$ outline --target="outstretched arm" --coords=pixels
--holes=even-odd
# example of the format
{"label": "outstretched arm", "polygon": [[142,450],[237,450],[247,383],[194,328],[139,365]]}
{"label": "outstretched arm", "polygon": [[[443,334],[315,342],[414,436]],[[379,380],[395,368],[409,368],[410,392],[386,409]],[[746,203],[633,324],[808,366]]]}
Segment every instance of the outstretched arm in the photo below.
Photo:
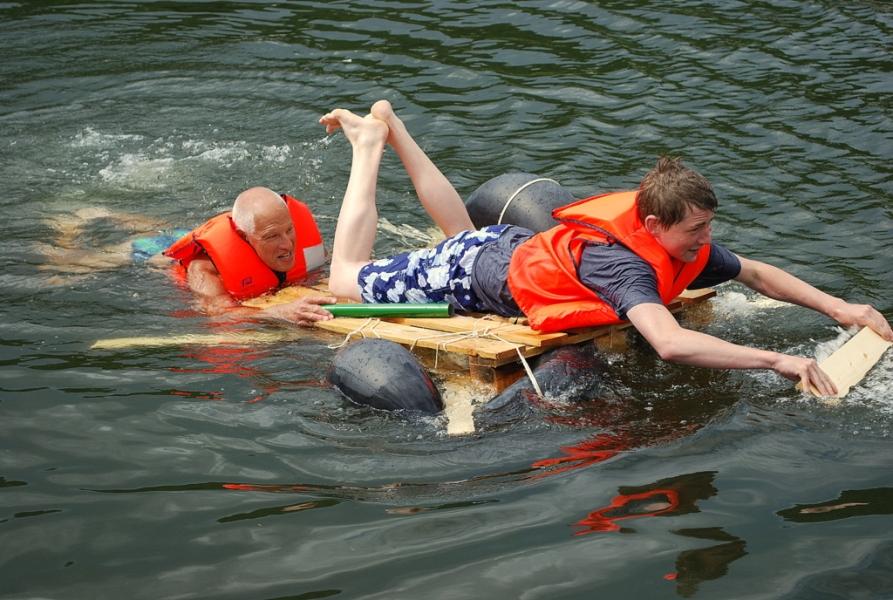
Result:
{"label": "outstretched arm", "polygon": [[837,391],[833,382],[818,366],[816,360],[732,344],[712,336],[681,327],[665,306],[652,303],[644,303],[635,306],[628,311],[627,318],[654,348],[664,360],[701,367],[735,369],[771,369],[790,380],[802,382],[804,389],[816,389],[821,395],[835,395]]}
{"label": "outstretched arm", "polygon": [[852,304],[823,292],[783,270],[762,262],[739,257],[742,268],[736,280],[756,291],[771,298],[803,306],[817,311],[833,319],[844,326],[865,326],[871,328],[886,340],[893,341],[893,330],[887,320],[873,306],[862,304]]}
{"label": "outstretched arm", "polygon": [[224,287],[218,271],[210,260],[196,259],[189,264],[187,271],[187,282],[203,311],[210,315],[228,315],[252,318],[285,320],[303,326],[309,326],[316,322],[333,318],[329,312],[319,306],[321,304],[331,304],[337,302],[336,298],[328,296],[316,296],[303,298],[284,304],[267,307],[262,309],[246,307],[235,301],[229,294]]}

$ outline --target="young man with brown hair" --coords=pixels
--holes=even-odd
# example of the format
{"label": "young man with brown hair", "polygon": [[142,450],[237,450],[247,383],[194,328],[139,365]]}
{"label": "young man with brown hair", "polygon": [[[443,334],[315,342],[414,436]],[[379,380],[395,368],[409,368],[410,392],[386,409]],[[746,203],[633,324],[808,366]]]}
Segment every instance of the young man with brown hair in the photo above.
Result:
{"label": "young man with brown hair", "polygon": [[[475,229],[457,192],[414,141],[387,101],[378,101],[365,118],[339,108],[319,119],[329,133],[341,128],[353,147],[351,172],[335,234],[330,283],[332,294],[366,302],[449,302],[458,310],[527,317],[533,329],[548,331],[629,321],[666,361],[713,368],[771,369],[791,380],[800,381],[826,396],[836,393],[835,385],[812,359],[737,345],[681,326],[665,306],[686,287],[706,287],[733,279],[764,295],[816,310],[845,326],[867,326],[893,342],[893,331],[885,318],[870,305],[852,304],[823,292],[774,266],[738,256],[712,241],[711,225],[718,204],[710,182],[677,159],[662,158],[644,178],[638,190],[606,194],[585,199],[553,211],[559,225],[539,234],[508,224]],[[381,156],[388,143],[399,155],[426,210],[448,238],[436,246],[374,261],[370,259],[377,227],[376,186]]]}

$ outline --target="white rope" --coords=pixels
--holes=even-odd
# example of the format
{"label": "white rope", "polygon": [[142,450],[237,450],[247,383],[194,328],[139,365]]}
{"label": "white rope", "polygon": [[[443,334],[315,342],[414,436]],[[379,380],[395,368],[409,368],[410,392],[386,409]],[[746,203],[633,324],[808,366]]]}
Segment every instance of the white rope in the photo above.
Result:
{"label": "white rope", "polygon": [[434,349],[435,351],[434,369],[438,368],[439,354],[441,347],[446,351],[446,344],[447,344],[453,341],[459,341],[470,336],[467,334],[456,332],[445,332],[424,336],[416,336],[413,341],[410,347],[410,352],[415,348],[417,343],[422,340],[434,339],[443,337],[450,338],[442,342],[438,342]]}
{"label": "white rope", "polygon": [[[536,393],[540,398],[545,399],[541,389],[530,366],[525,357],[521,352],[521,345],[510,342],[495,333],[491,333],[491,328],[487,327],[480,335],[492,337],[507,344],[513,344],[528,378],[530,381]],[[488,320],[492,322],[496,319],[494,315],[486,315],[479,320],[482,321]],[[502,325],[497,322],[496,331]],[[475,325],[475,333],[477,333],[477,322]]]}
{"label": "white rope", "polygon": [[359,333],[365,339],[367,336],[364,330],[367,326],[372,325],[371,333],[377,338],[381,338],[375,330],[375,328],[382,322],[378,319],[370,317],[365,320],[360,326],[352,331],[347,333],[345,337],[340,344],[328,345],[327,347],[334,350],[345,346],[353,336]]}
{"label": "white rope", "polygon": [[509,206],[512,202],[523,190],[532,185],[539,182],[551,182],[560,185],[552,179],[548,178],[536,178],[524,184],[513,193],[506,202],[498,218],[497,224],[501,224],[504,216]]}
{"label": "white rope", "polygon": [[545,398],[532,370],[520,350],[520,347],[516,347],[517,352],[520,360],[531,383],[538,397],[542,399],[546,399]]}

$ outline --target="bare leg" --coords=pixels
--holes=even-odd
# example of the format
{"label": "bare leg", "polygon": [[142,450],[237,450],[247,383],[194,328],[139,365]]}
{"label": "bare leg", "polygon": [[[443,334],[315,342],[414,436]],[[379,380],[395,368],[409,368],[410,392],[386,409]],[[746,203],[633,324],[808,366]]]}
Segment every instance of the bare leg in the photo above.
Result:
{"label": "bare leg", "polygon": [[329,133],[341,128],[352,146],[353,151],[350,175],[336,227],[329,280],[329,289],[334,295],[359,300],[361,295],[357,279],[358,271],[370,261],[377,228],[376,188],[381,157],[388,134],[387,124],[370,116],[362,117],[344,109],[336,109],[322,117],[320,121]]}
{"label": "bare leg", "polygon": [[371,107],[371,115],[387,124],[389,131],[387,141],[400,158],[413,184],[420,202],[437,225],[448,237],[463,231],[475,229],[463,202],[454,187],[418,145],[409,133],[402,121],[397,117],[388,101],[380,100]]}
{"label": "bare leg", "polygon": [[38,270],[81,275],[103,270],[118,268],[131,262],[131,242],[125,242],[107,245],[98,248],[86,249],[79,247],[83,242],[78,239],[84,233],[85,225],[93,219],[115,217],[115,214],[103,208],[95,207],[85,207],[65,216],[51,217],[46,221],[55,231],[53,242],[36,244],[37,250],[45,257],[47,262],[38,266]]}

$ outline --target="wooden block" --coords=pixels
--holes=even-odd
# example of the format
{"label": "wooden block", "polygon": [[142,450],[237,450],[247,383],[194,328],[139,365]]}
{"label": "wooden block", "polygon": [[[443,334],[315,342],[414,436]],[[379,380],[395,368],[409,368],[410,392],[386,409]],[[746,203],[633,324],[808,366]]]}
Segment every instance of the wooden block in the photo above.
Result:
{"label": "wooden block", "polygon": [[[878,361],[884,353],[892,344],[882,338],[870,328],[865,327],[830,356],[819,363],[820,368],[831,378],[838,390],[837,398],[844,398],[852,386],[858,384]],[[815,389],[810,389],[811,394],[819,395]],[[799,383],[798,388],[802,389]]]}
{"label": "wooden block", "polygon": [[498,366],[493,366],[483,365],[474,359],[469,359],[469,372],[472,378],[481,383],[491,386],[493,394],[497,394],[526,374],[520,362],[513,362]]}
{"label": "wooden block", "polygon": [[624,329],[616,328],[608,334],[601,336],[595,339],[595,344],[600,352],[624,353],[628,348],[629,337]]}

